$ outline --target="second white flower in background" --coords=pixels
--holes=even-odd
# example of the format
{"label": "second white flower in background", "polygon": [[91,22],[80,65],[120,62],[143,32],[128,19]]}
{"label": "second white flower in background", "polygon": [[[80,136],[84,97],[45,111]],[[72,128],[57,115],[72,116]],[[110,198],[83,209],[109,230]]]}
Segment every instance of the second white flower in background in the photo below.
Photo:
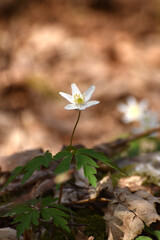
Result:
{"label": "second white flower in background", "polygon": [[141,100],[143,101],[137,102],[137,100],[132,96],[131,96],[127,98],[127,104],[124,104],[122,103],[118,105],[118,110],[124,114],[122,119],[124,123],[128,123],[136,121],[140,121],[143,117],[146,111],[148,106],[148,102],[145,100]]}

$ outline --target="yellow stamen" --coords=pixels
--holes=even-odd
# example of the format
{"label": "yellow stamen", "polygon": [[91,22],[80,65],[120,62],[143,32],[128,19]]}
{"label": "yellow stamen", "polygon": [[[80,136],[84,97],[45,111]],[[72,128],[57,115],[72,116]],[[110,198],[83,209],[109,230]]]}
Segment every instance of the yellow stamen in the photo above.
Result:
{"label": "yellow stamen", "polygon": [[131,108],[130,106],[129,113],[130,115],[134,117],[139,117],[139,116],[141,113],[140,107],[138,106],[132,106]]}
{"label": "yellow stamen", "polygon": [[74,102],[77,104],[84,104],[85,100],[85,96],[80,94],[76,94],[75,96],[74,94]]}

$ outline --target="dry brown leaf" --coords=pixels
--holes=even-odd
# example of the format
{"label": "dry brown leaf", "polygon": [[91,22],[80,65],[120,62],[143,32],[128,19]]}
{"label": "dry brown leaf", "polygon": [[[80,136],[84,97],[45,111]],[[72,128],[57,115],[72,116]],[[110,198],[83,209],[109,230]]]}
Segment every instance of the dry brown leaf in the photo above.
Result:
{"label": "dry brown leaf", "polygon": [[43,154],[43,152],[41,148],[37,148],[39,149],[35,149],[26,151],[19,152],[9,156],[0,157],[0,163],[1,171],[11,171],[18,166],[22,166],[26,164],[27,162],[31,160],[35,157]]}
{"label": "dry brown leaf", "polygon": [[113,186],[112,181],[110,177],[110,175],[109,175],[107,176],[106,176],[101,180],[97,183],[97,185],[96,189],[92,187],[90,187],[89,192],[90,198],[93,199],[99,196],[100,192],[104,189],[106,189],[110,192],[113,192]]}
{"label": "dry brown leaf", "polygon": [[[7,227],[8,228],[1,228],[0,231],[0,240],[17,240],[17,236],[16,238],[17,233],[16,230],[15,230],[11,228]],[[23,240],[23,237],[20,237],[20,240]]]}
{"label": "dry brown leaf", "polygon": [[118,182],[118,187],[122,188],[127,187],[132,191],[136,191],[140,189],[144,189],[146,188],[142,186],[142,185],[146,178],[141,176],[132,176],[125,178],[121,178]]}
{"label": "dry brown leaf", "polygon": [[115,191],[116,200],[113,200],[108,206],[105,213],[104,218],[106,221],[107,226],[107,230],[109,234],[108,240],[129,240],[133,239],[143,231],[144,227],[144,221],[148,227],[152,222],[160,221],[160,217],[157,213],[154,204],[156,202],[160,203],[160,200],[147,192],[143,190],[140,190],[135,193],[131,193],[128,188],[117,188]]}

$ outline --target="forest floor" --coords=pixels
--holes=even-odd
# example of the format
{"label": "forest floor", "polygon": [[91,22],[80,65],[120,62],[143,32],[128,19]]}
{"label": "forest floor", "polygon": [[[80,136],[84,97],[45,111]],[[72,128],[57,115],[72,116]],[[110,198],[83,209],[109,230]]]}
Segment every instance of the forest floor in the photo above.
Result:
{"label": "forest floor", "polygon": [[[104,144],[120,137],[128,136],[137,125],[133,123],[127,124],[122,123],[122,116],[117,108],[119,103],[125,103],[128,96],[134,96],[138,101],[145,99],[149,102],[149,106],[152,111],[159,113],[160,71],[160,1],[152,0],[139,3],[139,0],[132,1],[120,0],[109,1],[105,4],[97,0],[87,1],[47,1],[26,1],[12,0],[0,2],[0,123],[0,167],[2,172],[9,172],[22,163],[21,160],[12,160],[12,154],[28,150],[37,149],[30,154],[25,152],[29,157],[41,152],[40,148],[51,151],[53,155],[65,145],[69,144],[71,133],[77,117],[76,111],[68,111],[63,108],[68,102],[60,96],[59,91],[71,93],[71,83],[76,83],[83,93],[92,85],[97,86],[91,99],[100,101],[100,103],[82,112],[81,118],[74,139],[74,144],[81,144],[87,147],[104,146]],[[155,180],[148,183],[154,185],[144,188],[142,186],[144,176],[139,178],[128,180],[132,182],[138,182],[136,187],[130,188],[131,193],[123,193],[130,195],[141,189],[149,192],[152,196],[156,193],[159,198],[159,185],[155,185]],[[152,149],[152,153],[159,151],[159,141],[157,135],[156,146]],[[85,239],[102,240],[95,237],[89,232]],[[83,233],[82,236],[77,235],[77,240],[84,239]],[[24,157],[23,165],[30,159]],[[117,240],[119,233],[111,239]],[[89,212],[96,207],[91,205]],[[152,203],[160,200],[151,199]],[[110,220],[111,216],[105,217]],[[102,238],[107,239],[105,234]],[[96,214],[100,212],[98,208]],[[119,192],[115,193],[120,196]]]}

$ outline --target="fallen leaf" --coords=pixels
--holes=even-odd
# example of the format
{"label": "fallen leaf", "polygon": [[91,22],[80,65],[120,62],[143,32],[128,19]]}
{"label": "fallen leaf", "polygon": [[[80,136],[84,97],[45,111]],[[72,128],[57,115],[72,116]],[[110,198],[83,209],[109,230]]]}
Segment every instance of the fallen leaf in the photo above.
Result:
{"label": "fallen leaf", "polygon": [[146,189],[144,188],[146,187],[142,186],[143,182],[147,179],[145,177],[139,176],[130,176],[132,177],[122,178],[118,181],[118,185],[117,186],[121,188],[127,187],[132,191],[136,191],[140,189]]}
{"label": "fallen leaf", "polygon": [[155,206],[155,202],[160,203],[159,198],[154,197],[149,193],[143,190],[139,190],[132,194],[128,188],[117,188],[115,191],[115,195],[116,199],[109,203],[105,212],[104,218],[106,221],[106,225],[107,231],[109,235],[108,240],[129,240],[134,239],[137,235],[141,234],[144,228],[144,221],[148,227],[152,223],[158,220],[160,221],[160,217],[156,211]]}
{"label": "fallen leaf", "polygon": [[112,181],[110,177],[110,175],[106,176],[101,180],[97,183],[97,187],[96,188],[90,187],[89,192],[90,198],[93,199],[99,196],[100,192],[104,189],[105,189],[110,192],[113,192],[113,186]]}
{"label": "fallen leaf", "polygon": [[[16,230],[15,230],[11,228],[7,227],[8,228],[1,228],[0,231],[0,240],[17,240],[17,234]],[[25,238],[21,237],[20,236],[20,240],[22,240]]]}

